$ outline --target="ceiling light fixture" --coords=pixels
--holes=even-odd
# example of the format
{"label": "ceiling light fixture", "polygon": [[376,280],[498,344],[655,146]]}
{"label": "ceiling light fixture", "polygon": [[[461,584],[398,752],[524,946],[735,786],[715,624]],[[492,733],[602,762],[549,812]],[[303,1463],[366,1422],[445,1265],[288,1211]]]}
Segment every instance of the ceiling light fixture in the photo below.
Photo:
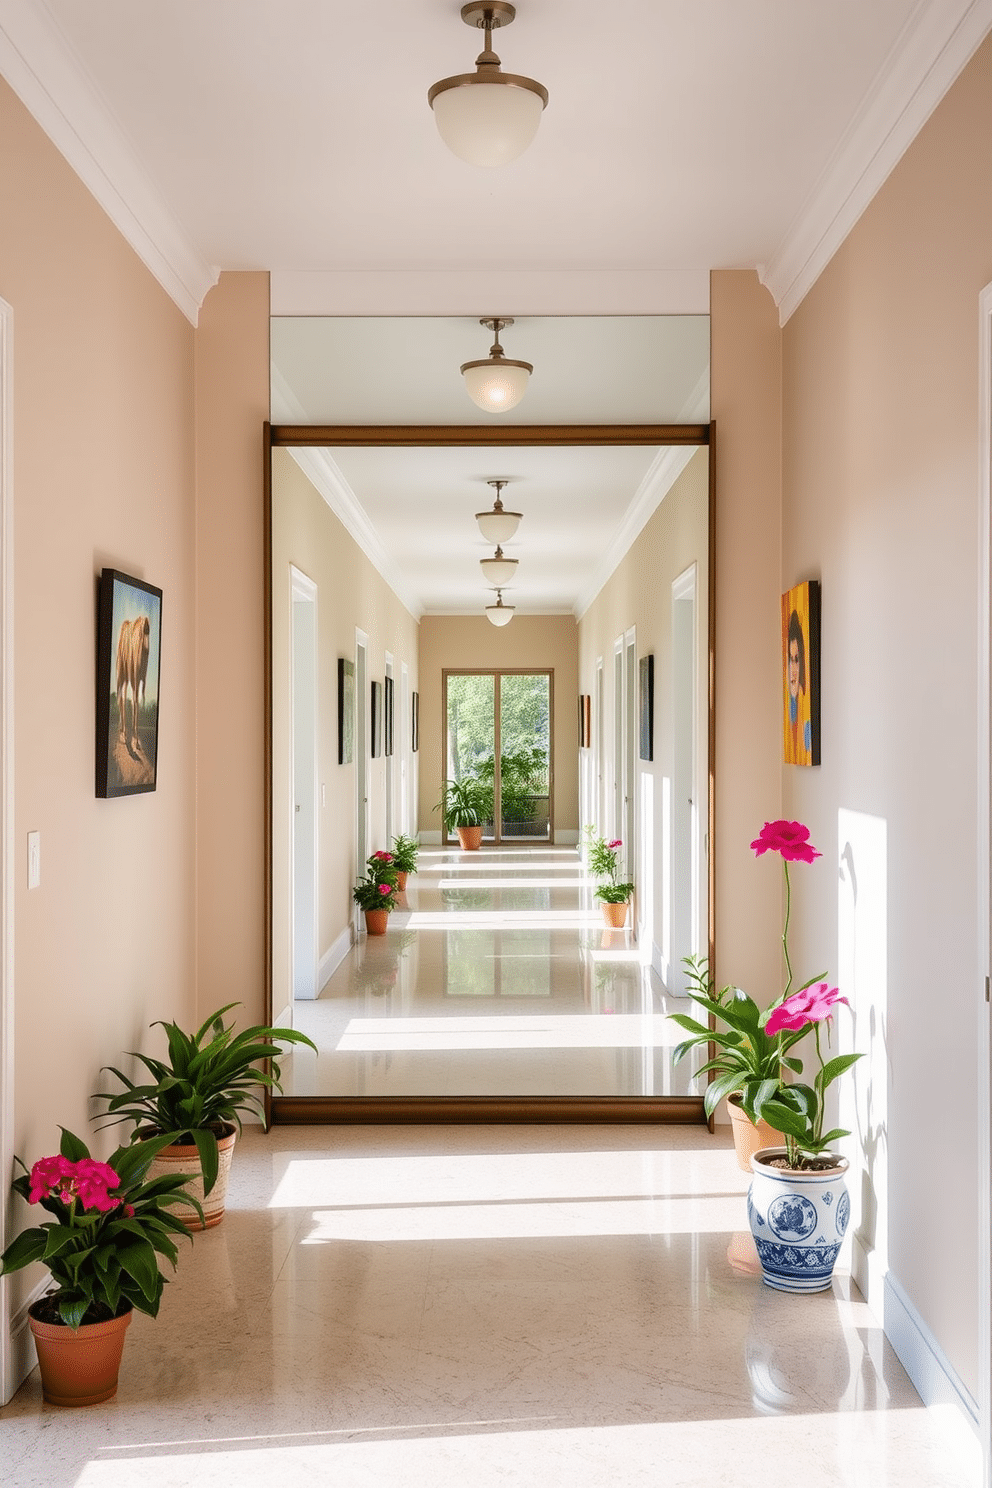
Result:
{"label": "ceiling light fixture", "polygon": [[481,318],[480,323],[494,332],[494,341],[487,359],[467,362],[459,368],[465,380],[466,390],[474,403],[484,411],[496,413],[507,411],[517,405],[525,393],[533,368],[532,364],[522,361],[505,359],[499,339],[500,330],[514,324],[513,318]]}
{"label": "ceiling light fixture", "polygon": [[497,589],[497,601],[495,605],[489,605],[485,607],[485,613],[492,624],[498,626],[505,626],[512,619],[515,607],[504,605],[501,594],[501,590]]}
{"label": "ceiling light fixture", "polygon": [[508,482],[504,480],[487,480],[487,484],[496,488],[496,499],[492,510],[475,514],[483,538],[488,542],[498,544],[511,539],[514,535],[522,518],[522,513],[506,511],[503,507],[501,499],[501,490]]}
{"label": "ceiling light fixture", "polygon": [[501,547],[497,546],[495,554],[492,558],[480,560],[480,565],[487,582],[493,587],[498,589],[511,583],[514,577],[519,559],[505,559]]}
{"label": "ceiling light fixture", "polygon": [[492,30],[511,24],[516,14],[515,6],[504,0],[476,0],[461,7],[461,19],[468,25],[485,31],[485,47],[476,60],[477,72],[457,75],[440,80],[429,89],[428,98],[441,137],[452,152],[469,164],[490,167],[506,164],[522,155],[535,137],[548,96],[547,89],[533,79],[501,72],[500,59],[492,49]]}

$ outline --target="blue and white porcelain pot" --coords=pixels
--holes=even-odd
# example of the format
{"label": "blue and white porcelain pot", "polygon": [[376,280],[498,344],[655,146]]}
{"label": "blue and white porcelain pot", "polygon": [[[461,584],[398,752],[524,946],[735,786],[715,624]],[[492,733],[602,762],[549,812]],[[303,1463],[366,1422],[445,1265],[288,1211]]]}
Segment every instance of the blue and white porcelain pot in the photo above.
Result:
{"label": "blue and white porcelain pot", "polygon": [[844,1176],[849,1163],[835,1153],[832,1167],[815,1171],[802,1171],[773,1166],[776,1159],[785,1158],[786,1148],[764,1148],[752,1157],[753,1178],[748,1193],[748,1217],[766,1285],[787,1292],[816,1292],[830,1288],[833,1270],[850,1218],[850,1201]]}

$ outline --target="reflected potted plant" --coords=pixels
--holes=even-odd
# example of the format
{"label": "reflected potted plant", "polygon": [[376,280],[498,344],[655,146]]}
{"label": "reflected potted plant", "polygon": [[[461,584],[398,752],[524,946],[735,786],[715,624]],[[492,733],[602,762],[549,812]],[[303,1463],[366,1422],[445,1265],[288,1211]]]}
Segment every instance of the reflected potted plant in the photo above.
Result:
{"label": "reflected potted plant", "polygon": [[618,838],[609,842],[596,835],[591,825],[584,828],[586,839],[585,847],[587,864],[592,874],[599,880],[593,896],[600,900],[604,923],[611,928],[621,928],[625,925],[631,896],[634,890],[634,883],[620,880],[621,867],[620,850],[624,844]]}
{"label": "reflected potted plant", "polygon": [[477,850],[481,844],[484,823],[491,818],[493,807],[492,789],[475,775],[468,775],[459,780],[447,780],[443,783],[442,796],[433,809],[441,812],[446,833],[456,832],[462,850]]}
{"label": "reflected potted plant", "polygon": [[286,1044],[303,1044],[318,1052],[311,1038],[291,1028],[256,1025],[238,1032],[224,1021],[224,1015],[239,1004],[233,1001],[210,1015],[195,1033],[186,1033],[174,1023],[162,1023],[168,1043],[168,1058],[163,1060],[132,1051],[130,1057],[138,1061],[153,1079],[139,1085],[115,1067],[104,1067],[125,1087],[119,1092],[97,1092],[95,1099],[107,1101],[108,1125],[128,1121],[133,1122],[132,1143],[167,1136],[155,1158],[153,1173],[181,1171],[195,1175],[191,1188],[201,1202],[182,1216],[193,1228],[211,1228],[222,1220],[234,1144],[242,1125],[242,1113],[264,1115],[264,1107],[255,1090],[260,1086],[281,1092],[279,1060]]}
{"label": "reflected potted plant", "polygon": [[166,1281],[158,1266],[159,1255],[176,1268],[178,1250],[170,1235],[190,1237],[186,1225],[172,1211],[178,1204],[199,1211],[198,1199],[187,1190],[185,1174],[149,1176],[150,1164],[170,1140],[167,1136],[117,1149],[106,1163],[93,1159],[82,1140],[63,1127],[59,1153],[39,1159],[29,1171],[19,1157],[14,1160],[23,1171],[11,1187],[30,1204],[38,1204],[54,1217],[19,1234],[0,1257],[0,1273],[8,1274],[38,1261],[47,1266],[55,1287],[29,1307],[29,1325],[36,1343],[45,1401],[53,1404],[79,1406],[107,1401],[116,1393],[124,1340],[135,1308],[156,1317]]}
{"label": "reflected potted plant", "polygon": [[364,912],[367,935],[377,935],[386,933],[389,913],[395,908],[398,889],[398,874],[393,854],[379,850],[367,859],[367,874],[357,882],[353,890],[353,900]]}
{"label": "reflected potted plant", "polygon": [[408,875],[417,871],[419,852],[419,845],[414,838],[401,834],[393,838],[392,849],[392,855],[397,874],[397,891],[405,892]]}

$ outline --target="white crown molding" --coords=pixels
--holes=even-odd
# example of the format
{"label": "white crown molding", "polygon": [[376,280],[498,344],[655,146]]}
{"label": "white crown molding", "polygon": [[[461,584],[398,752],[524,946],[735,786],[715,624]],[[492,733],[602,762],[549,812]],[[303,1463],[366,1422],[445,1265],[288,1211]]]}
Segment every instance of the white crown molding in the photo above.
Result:
{"label": "white crown molding", "polygon": [[317,448],[287,448],[289,453],[384,580],[415,620],[419,620],[423,612],[422,605],[406,587],[401,570],[387,552],[352,489],[327,451]]}
{"label": "white crown molding", "polygon": [[[387,552],[353,490],[327,451],[319,448],[288,448],[289,453],[389,586],[416,620],[423,614],[423,605],[406,589],[400,569]],[[302,424],[307,422],[305,412],[296,394],[279,369],[272,365],[270,391],[270,417],[274,423]]]}
{"label": "white crown molding", "polygon": [[194,326],[204,297],[219,277],[219,270],[203,260],[154,187],[96,88],[87,76],[46,5],[37,0],[0,0],[0,73],[162,287]]}
{"label": "white crown molding", "polygon": [[[636,492],[618,532],[604,554],[587,586],[580,592],[572,612],[580,621],[635,542],[649,520],[687,466],[698,446],[673,446],[660,450]],[[708,422],[710,417],[710,393],[709,370],[708,366],[686,400],[678,421],[688,423]]]}
{"label": "white crown molding", "polygon": [[775,299],[784,326],[992,27],[992,0],[920,0],[864,101],[777,251],[758,274]]}

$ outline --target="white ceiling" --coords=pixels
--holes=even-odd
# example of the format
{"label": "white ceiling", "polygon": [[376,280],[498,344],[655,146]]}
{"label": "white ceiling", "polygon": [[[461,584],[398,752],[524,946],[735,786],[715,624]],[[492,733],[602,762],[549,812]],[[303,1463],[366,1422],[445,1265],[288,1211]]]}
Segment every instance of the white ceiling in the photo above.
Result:
{"label": "white ceiling", "polygon": [[[300,274],[364,275],[365,298],[382,314],[410,314],[413,301],[397,302],[397,275],[451,287],[448,313],[462,315],[465,275],[594,275],[607,284],[702,282],[711,268],[756,267],[786,319],[992,25],[992,0],[623,0],[608,7],[588,0],[520,0],[515,24],[495,36],[505,69],[538,78],[551,93],[536,141],[519,161],[497,170],[475,170],[449,154],[437,136],[425,93],[437,78],[471,69],[482,38],[460,22],[457,0],[163,0],[0,0],[0,70],[191,320],[220,269],[267,269],[283,285]],[[504,338],[508,354],[534,361],[535,373],[520,418],[544,422],[546,403],[571,423],[593,418],[676,418],[675,403],[706,395],[677,365],[651,357],[647,378],[629,321],[617,332],[623,355],[616,377],[590,386],[580,361],[555,357],[554,328],[534,304],[478,304],[462,320],[423,322],[418,355],[403,365],[377,359],[380,401],[360,419],[460,422],[473,416],[456,379],[459,361],[486,354],[488,337],[472,315],[517,314],[521,320]],[[314,326],[276,334],[279,396],[337,422],[360,400],[338,369],[323,375],[303,344]],[[383,473],[362,475],[350,457],[337,489],[366,481],[367,514],[380,528],[384,563],[410,551],[399,517],[388,517]],[[549,578],[532,599],[537,607],[576,606],[584,586],[577,571],[567,582]],[[449,608],[456,600],[451,584],[418,581],[412,607]],[[591,524],[589,550],[603,551],[604,531]],[[372,343],[385,323],[352,327]],[[646,391],[664,412],[640,414]],[[576,526],[580,507],[560,498]]]}

